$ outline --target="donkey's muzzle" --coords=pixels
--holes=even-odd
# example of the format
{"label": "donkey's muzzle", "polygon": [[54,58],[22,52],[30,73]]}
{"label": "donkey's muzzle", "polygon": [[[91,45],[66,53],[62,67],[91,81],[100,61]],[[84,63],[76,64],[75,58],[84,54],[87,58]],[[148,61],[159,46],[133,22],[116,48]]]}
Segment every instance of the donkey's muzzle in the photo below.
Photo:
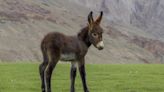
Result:
{"label": "donkey's muzzle", "polygon": [[99,41],[101,42],[98,42],[96,46],[98,49],[98,50],[102,50],[104,48],[104,44],[103,41]]}

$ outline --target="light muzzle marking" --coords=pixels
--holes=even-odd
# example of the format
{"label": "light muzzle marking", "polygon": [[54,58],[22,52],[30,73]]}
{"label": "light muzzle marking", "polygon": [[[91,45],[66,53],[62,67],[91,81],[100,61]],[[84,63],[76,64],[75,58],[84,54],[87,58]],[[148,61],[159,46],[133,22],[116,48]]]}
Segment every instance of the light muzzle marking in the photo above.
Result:
{"label": "light muzzle marking", "polygon": [[99,48],[104,48],[104,44],[103,41],[101,41],[97,43],[96,47]]}

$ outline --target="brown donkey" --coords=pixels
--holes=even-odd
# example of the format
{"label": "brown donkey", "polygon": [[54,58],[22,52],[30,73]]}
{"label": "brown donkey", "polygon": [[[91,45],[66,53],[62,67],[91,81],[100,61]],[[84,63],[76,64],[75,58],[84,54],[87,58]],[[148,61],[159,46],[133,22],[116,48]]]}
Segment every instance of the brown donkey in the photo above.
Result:
{"label": "brown donkey", "polygon": [[101,10],[101,13],[99,17],[94,21],[92,15],[92,10],[88,16],[88,26],[87,26],[80,31],[76,36],[67,36],[61,33],[55,32],[50,33],[47,35],[45,37],[42,41],[41,46],[41,48],[43,56],[43,63],[39,66],[41,80],[42,82],[41,89],[42,87],[42,92],[51,92],[51,78],[52,72],[56,65],[59,60],[65,61],[69,61],[71,62],[71,66],[70,77],[71,81],[70,92],[75,92],[75,86],[74,88],[76,73],[76,68],[77,70],[76,63],[77,63],[82,81],[83,85],[84,92],[89,92],[86,81],[85,64],[85,56],[87,52],[89,47],[93,44],[97,49],[101,50],[105,47],[104,46],[102,39],[102,36],[103,30],[100,26],[100,24],[102,17],[103,13]]}

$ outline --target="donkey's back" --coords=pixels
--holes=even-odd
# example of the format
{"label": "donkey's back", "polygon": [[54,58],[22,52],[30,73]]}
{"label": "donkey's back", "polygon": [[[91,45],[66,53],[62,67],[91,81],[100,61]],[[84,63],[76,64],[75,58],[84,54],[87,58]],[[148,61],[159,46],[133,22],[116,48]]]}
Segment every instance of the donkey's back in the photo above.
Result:
{"label": "donkey's back", "polygon": [[63,47],[64,43],[65,43],[66,35],[63,34],[58,32],[52,32],[50,33],[49,33],[45,36],[43,40],[42,39],[41,47],[46,48],[50,48],[51,46],[55,46],[57,48]]}

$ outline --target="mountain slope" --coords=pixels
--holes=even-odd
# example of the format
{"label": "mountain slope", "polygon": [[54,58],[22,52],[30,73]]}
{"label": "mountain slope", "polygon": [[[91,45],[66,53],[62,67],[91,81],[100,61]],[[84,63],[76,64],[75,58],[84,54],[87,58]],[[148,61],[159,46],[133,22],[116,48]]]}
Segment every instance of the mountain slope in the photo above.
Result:
{"label": "mountain slope", "polygon": [[[99,51],[92,46],[91,47],[86,58],[86,63],[163,63],[163,51],[158,55],[153,52],[154,49],[151,51],[145,47],[140,46],[139,43],[145,40],[147,44],[151,41],[147,39],[158,39],[158,44],[162,44],[162,41],[153,34],[146,33],[148,31],[143,31],[144,27],[140,27],[134,23],[135,18],[129,17],[134,19],[131,25],[131,19],[124,17],[131,16],[126,13],[121,15],[117,14],[126,10],[127,6],[125,9],[126,4],[132,2],[124,2],[125,6],[120,7],[122,4],[118,7],[114,6],[102,5],[105,4],[112,4],[112,2],[118,4],[120,0],[112,0],[102,0],[102,3],[98,0],[96,4],[91,4],[97,1],[89,0],[91,1],[83,0],[34,0],[36,1],[30,0],[3,0],[0,3],[0,60],[3,61],[42,61],[42,56],[40,50],[40,43],[43,37],[49,32],[56,31],[64,33],[70,35],[75,35],[83,27],[87,25],[87,16],[90,10],[94,10],[94,18],[100,13],[96,12],[102,9],[105,11],[105,17],[103,18],[102,25],[105,31],[104,36],[105,48],[103,51]],[[104,9],[114,9],[109,11]],[[99,5],[96,7],[93,5]],[[142,38],[139,40],[135,39]],[[129,9],[129,14],[131,14]],[[128,4],[132,6],[134,5]],[[123,10],[119,9],[122,8]]]}

